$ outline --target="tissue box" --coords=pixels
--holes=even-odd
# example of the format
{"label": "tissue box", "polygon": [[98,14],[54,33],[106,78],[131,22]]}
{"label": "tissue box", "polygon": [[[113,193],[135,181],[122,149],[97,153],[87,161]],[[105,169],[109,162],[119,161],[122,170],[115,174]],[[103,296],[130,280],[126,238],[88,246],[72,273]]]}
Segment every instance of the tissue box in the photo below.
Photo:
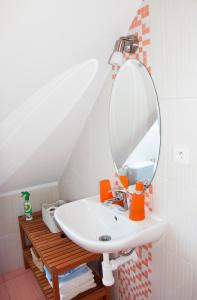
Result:
{"label": "tissue box", "polygon": [[42,206],[42,217],[44,222],[52,233],[57,233],[61,231],[61,230],[56,222],[54,217],[54,213],[57,208],[66,203],[62,200],[58,200],[57,202],[49,204],[45,203]]}

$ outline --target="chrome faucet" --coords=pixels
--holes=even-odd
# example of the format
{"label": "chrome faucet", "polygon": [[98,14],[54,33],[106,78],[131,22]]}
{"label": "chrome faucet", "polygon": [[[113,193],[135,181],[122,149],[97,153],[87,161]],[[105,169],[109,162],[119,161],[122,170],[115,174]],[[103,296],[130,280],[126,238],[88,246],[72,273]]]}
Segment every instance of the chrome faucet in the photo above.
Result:
{"label": "chrome faucet", "polygon": [[123,202],[124,209],[125,211],[128,210],[127,195],[127,191],[125,189],[117,188],[118,189],[114,188],[116,189],[112,189],[108,192],[114,192],[115,196],[115,197],[105,201],[104,204],[105,205],[113,204],[115,202]]}

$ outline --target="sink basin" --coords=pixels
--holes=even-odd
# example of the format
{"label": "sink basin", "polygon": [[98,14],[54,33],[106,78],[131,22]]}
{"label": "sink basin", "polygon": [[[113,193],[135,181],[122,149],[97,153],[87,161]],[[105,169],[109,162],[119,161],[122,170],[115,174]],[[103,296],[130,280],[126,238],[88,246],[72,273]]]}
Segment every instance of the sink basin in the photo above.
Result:
{"label": "sink basin", "polygon": [[[166,226],[166,222],[159,218],[153,215],[142,221],[131,221],[128,217],[128,212],[120,212],[115,205],[106,206],[100,203],[98,196],[88,198],[75,201],[61,206],[55,212],[55,218],[58,223],[64,232],[72,241],[91,252],[102,253],[113,253],[119,251],[124,250],[159,240],[164,232]],[[107,239],[107,241],[103,241],[99,239]]]}

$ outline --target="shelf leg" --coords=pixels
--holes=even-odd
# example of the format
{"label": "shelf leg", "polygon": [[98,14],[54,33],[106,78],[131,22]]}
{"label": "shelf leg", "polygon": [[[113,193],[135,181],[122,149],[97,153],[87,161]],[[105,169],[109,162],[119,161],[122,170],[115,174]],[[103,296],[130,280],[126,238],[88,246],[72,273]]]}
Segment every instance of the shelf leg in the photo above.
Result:
{"label": "shelf leg", "polygon": [[107,293],[106,296],[102,297],[105,299],[103,300],[110,300],[110,289],[111,288],[107,287],[106,288]]}
{"label": "shelf leg", "polygon": [[52,277],[53,287],[54,299],[56,300],[60,300],[59,286],[58,281],[58,273],[54,272],[52,272]]}
{"label": "shelf leg", "polygon": [[[26,248],[25,234],[23,229],[22,229],[21,225],[19,225],[20,233],[21,240],[23,252],[24,252],[24,251]],[[29,267],[29,266],[25,258],[24,253],[23,255],[24,265],[25,269],[28,269]]]}

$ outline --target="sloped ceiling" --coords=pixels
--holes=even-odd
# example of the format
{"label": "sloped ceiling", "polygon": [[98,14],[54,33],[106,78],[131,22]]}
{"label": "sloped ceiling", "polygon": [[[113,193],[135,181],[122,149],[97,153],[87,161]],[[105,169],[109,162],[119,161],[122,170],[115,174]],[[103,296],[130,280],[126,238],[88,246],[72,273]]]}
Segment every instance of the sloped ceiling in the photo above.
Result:
{"label": "sloped ceiling", "polygon": [[[72,66],[91,58],[96,58],[99,62],[99,67],[97,75],[97,84],[94,91],[91,95],[93,103],[95,101],[102,87],[103,81],[110,67],[107,63],[109,56],[113,49],[115,41],[119,36],[127,33],[127,29],[134,16],[141,1],[137,0],[85,0],[81,1],[77,0],[60,0],[56,1],[52,0],[2,0],[0,3],[0,39],[1,43],[0,54],[0,122],[4,119],[12,112],[25,102],[31,95],[48,82]],[[25,185],[25,179],[31,171],[23,166],[17,172],[17,178],[21,178],[18,183],[12,178],[12,184],[7,183],[10,189],[20,188]],[[28,185],[46,183],[50,178],[57,181],[60,174],[52,174],[52,168],[49,167],[49,171],[48,178],[40,178],[34,173],[34,178],[28,177]],[[30,166],[36,164],[36,152],[26,164]],[[66,151],[65,143],[70,139],[65,135],[61,142]],[[37,171],[37,175],[41,172],[42,166],[38,166]],[[62,131],[61,127],[56,131],[57,135]],[[46,146],[47,145],[43,145],[43,150]],[[54,142],[57,137],[54,136]],[[5,187],[4,191],[9,188]],[[50,159],[48,163],[50,166]]]}

